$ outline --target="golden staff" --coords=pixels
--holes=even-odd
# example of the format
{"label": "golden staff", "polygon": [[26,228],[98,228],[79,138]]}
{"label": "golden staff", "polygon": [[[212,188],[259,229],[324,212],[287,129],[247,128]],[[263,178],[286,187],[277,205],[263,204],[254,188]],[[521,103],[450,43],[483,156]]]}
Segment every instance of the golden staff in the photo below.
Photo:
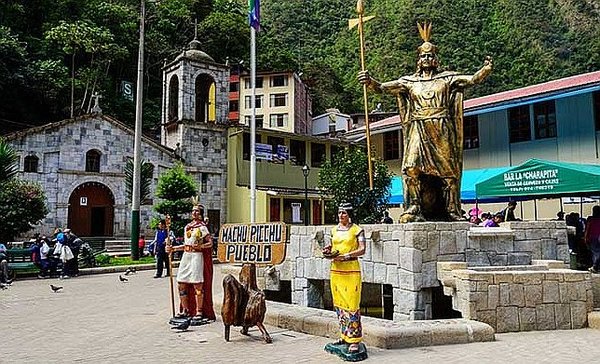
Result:
{"label": "golden staff", "polygon": [[[170,293],[170,297],[172,313],[172,317],[175,317],[175,313],[174,292],[173,294],[174,288],[173,274],[172,255],[172,249],[169,249],[168,259],[169,271]],[[171,220],[170,215],[166,215],[165,221],[167,234],[166,241],[166,246],[172,248],[173,243],[170,238],[170,230]]]}
{"label": "golden staff", "polygon": [[[362,0],[358,0],[356,7],[358,18],[356,19],[349,19],[349,29],[351,29],[358,24],[358,26],[360,45],[360,53],[361,71],[365,71],[365,49],[364,40],[363,23],[375,17],[371,16],[364,17],[364,5]],[[370,190],[373,190],[373,178],[371,154],[370,132],[368,108],[367,89],[367,85],[363,83],[363,93],[365,116],[366,139],[367,143],[368,166],[369,182]]]}

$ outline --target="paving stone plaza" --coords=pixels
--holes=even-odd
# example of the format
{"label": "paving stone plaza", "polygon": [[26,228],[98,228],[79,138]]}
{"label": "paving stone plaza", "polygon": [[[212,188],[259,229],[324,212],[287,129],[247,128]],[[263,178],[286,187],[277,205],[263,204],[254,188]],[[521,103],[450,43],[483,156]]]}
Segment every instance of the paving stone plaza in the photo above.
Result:
{"label": "paving stone plaza", "polygon": [[[90,275],[68,280],[17,280],[9,289],[0,291],[0,308],[3,314],[0,337],[4,338],[0,358],[0,363],[54,363],[58,362],[113,363],[199,363],[340,363],[340,360],[323,351],[323,346],[332,340],[328,338],[267,326],[274,344],[265,344],[260,338],[258,330],[250,329],[251,337],[245,337],[232,329],[231,342],[226,343],[223,338],[223,326],[219,318],[214,324],[191,328],[189,332],[177,333],[170,329],[167,323],[170,313],[167,279],[152,279],[153,270],[147,270],[130,276],[129,282],[121,284],[116,273]],[[441,360],[445,363],[566,363],[596,361],[600,354],[600,330],[579,329],[497,334],[495,342],[488,342],[388,350],[370,347],[367,361],[381,363],[420,363]],[[216,265],[214,282],[215,302],[222,301],[222,265]],[[49,286],[52,282],[65,287],[60,293],[53,293]]]}

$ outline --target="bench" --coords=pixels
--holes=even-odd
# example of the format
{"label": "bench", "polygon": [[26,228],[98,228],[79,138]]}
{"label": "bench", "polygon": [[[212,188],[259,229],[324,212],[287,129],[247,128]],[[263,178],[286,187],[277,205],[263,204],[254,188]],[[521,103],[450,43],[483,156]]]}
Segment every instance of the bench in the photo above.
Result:
{"label": "bench", "polygon": [[14,279],[18,273],[23,272],[31,272],[39,269],[32,260],[32,252],[28,249],[11,248],[6,251],[7,257],[9,272],[10,279]]}

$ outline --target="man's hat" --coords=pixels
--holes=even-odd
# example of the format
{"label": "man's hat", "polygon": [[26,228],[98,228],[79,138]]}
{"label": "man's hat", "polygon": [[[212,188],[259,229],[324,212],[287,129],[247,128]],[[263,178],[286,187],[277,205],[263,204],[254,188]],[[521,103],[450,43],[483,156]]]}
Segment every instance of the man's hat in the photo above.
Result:
{"label": "man's hat", "polygon": [[203,212],[204,210],[204,206],[199,203],[199,198],[198,196],[194,196],[193,198],[192,196],[192,202],[193,204],[192,211],[195,210],[197,210]]}
{"label": "man's hat", "polygon": [[338,207],[338,211],[344,211],[348,212],[353,210],[353,207],[351,203],[343,202],[341,203],[340,203]]}
{"label": "man's hat", "polygon": [[427,22],[421,24],[417,22],[419,33],[424,42],[423,44],[418,47],[418,54],[427,53],[432,53],[437,54],[437,48],[434,44],[430,43],[431,33],[432,24]]}

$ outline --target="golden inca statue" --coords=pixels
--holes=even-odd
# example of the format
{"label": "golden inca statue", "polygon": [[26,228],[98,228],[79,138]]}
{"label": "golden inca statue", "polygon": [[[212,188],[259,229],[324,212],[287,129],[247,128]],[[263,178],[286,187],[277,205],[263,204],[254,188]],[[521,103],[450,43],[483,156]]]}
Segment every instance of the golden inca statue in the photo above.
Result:
{"label": "golden inca statue", "polygon": [[428,221],[436,220],[449,221],[462,220],[460,197],[460,188],[463,159],[463,92],[465,88],[482,82],[492,71],[492,57],[486,57],[482,68],[472,75],[447,71],[438,71],[439,63],[436,46],[430,42],[431,32],[431,23],[417,24],[420,35],[424,42],[418,48],[417,70],[413,75],[403,76],[396,80],[381,83],[370,77],[368,71],[359,72],[359,81],[375,91],[390,93],[397,97],[402,128],[402,173],[405,210],[399,222]]}

